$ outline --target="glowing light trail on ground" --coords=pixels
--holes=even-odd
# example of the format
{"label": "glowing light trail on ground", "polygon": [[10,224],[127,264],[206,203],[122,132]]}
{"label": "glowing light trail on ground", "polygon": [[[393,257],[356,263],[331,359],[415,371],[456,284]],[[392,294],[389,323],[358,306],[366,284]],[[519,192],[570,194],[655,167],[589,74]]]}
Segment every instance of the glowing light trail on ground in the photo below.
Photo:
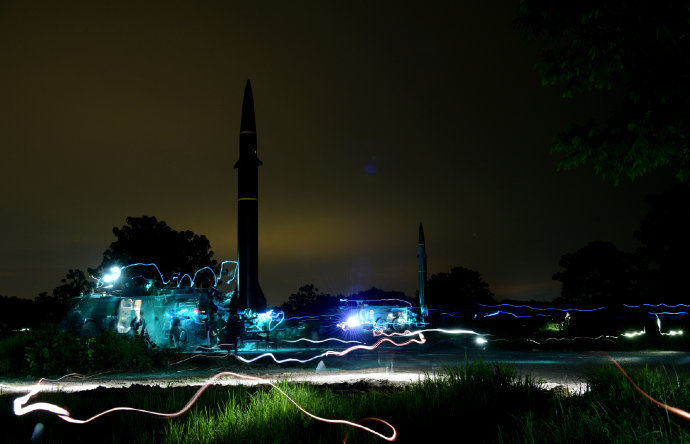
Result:
{"label": "glowing light trail on ground", "polygon": [[[253,358],[249,359],[243,357],[236,354],[229,353],[224,355],[216,356],[218,355],[197,354],[176,362],[168,363],[169,366],[177,365],[199,357],[224,359],[229,357],[233,357],[238,360],[244,363],[249,364],[265,358],[271,358],[276,364],[293,363],[306,363],[329,356],[335,356],[342,357],[356,350],[364,350],[371,351],[377,348],[381,345],[386,342],[398,347],[403,347],[413,343],[422,344],[427,343],[423,333],[419,332],[414,334],[419,338],[413,338],[401,343],[397,343],[389,338],[382,338],[371,345],[367,345],[361,344],[352,346],[342,351],[328,350],[322,353],[306,359],[290,358],[279,359],[272,353],[264,353]],[[221,346],[228,346],[231,344],[221,344]],[[408,336],[414,335],[410,333]]]}
{"label": "glowing light trail on ground", "polygon": [[657,400],[642,390],[632,379],[617,361],[607,353],[603,352],[596,352],[608,358],[613,364],[624,376],[633,387],[648,400],[658,407],[663,409],[685,420],[690,420],[690,412],[667,404]]}
{"label": "glowing light trail on ground", "polygon": [[[72,418],[68,410],[54,404],[40,402],[26,405],[29,400],[38,393],[40,384],[46,379],[41,379],[28,394],[14,400],[14,413],[18,416],[39,410],[50,412],[67,422],[75,424],[85,424],[103,416],[118,411],[128,411],[156,416],[171,419],[186,413],[194,404],[207,388],[220,378],[231,377],[269,385],[283,395],[303,413],[313,419],[330,424],[341,424],[361,429],[388,441],[393,441],[397,439],[398,433],[394,426],[381,418],[365,418],[383,424],[390,429],[391,435],[389,436],[355,422],[339,419],[328,419],[313,414],[306,410],[296,402],[283,390],[271,381],[267,379],[230,372],[220,372],[211,377],[190,399],[179,411],[171,413],[165,413],[127,407],[116,407],[99,413],[87,419],[80,419]],[[76,374],[71,374],[59,379],[77,376]]]}
{"label": "glowing light trail on ground", "polygon": [[439,332],[453,335],[464,334],[480,336],[483,335],[472,330],[460,329],[446,329],[435,328],[431,329],[424,329],[412,331],[406,330],[403,332],[397,332],[387,333],[381,329],[375,329],[373,332],[374,336],[387,336],[385,337],[401,336],[405,337],[418,335],[423,338],[423,333],[432,332]]}
{"label": "glowing light trail on ground", "polygon": [[333,341],[344,343],[352,343],[361,344],[361,341],[351,340],[344,340],[336,338],[329,338],[321,340],[314,340],[306,338],[300,338],[296,340],[281,340],[281,342],[294,343],[303,341],[315,344],[318,344]]}
{"label": "glowing light trail on ground", "polygon": [[518,315],[511,312],[502,310],[498,310],[498,311],[483,315],[485,316],[483,317],[490,317],[497,316],[501,314],[504,314],[512,316],[516,318],[521,318],[542,317],[548,317],[552,316],[548,314],[543,314],[539,313],[535,315]]}
{"label": "glowing light trail on ground", "polygon": [[605,340],[610,342],[617,343],[610,338],[618,339],[618,336],[608,335],[601,335],[596,337],[590,337],[580,336],[568,338],[555,338],[555,337],[543,339],[542,342],[553,341],[570,341],[570,342],[578,340],[590,340],[594,341],[599,340]]}

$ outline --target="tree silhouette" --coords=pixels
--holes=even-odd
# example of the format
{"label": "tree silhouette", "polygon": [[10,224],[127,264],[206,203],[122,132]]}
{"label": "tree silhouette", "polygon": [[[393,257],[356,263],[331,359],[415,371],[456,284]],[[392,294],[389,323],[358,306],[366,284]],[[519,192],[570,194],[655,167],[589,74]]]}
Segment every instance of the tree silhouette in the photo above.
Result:
{"label": "tree silhouette", "polygon": [[289,316],[306,315],[316,315],[323,314],[337,307],[337,298],[328,294],[321,294],[318,289],[312,284],[301,286],[297,292],[290,295],[287,302],[281,305],[281,309]]}
{"label": "tree silhouette", "polygon": [[[155,217],[144,216],[140,217],[126,217],[127,224],[120,228],[114,226],[113,233],[117,239],[104,253],[102,263],[95,269],[88,269],[89,273],[95,276],[99,276],[110,267],[115,265],[123,266],[135,263],[155,263],[166,279],[176,275],[181,276],[186,273],[193,275],[195,271],[207,266],[211,267],[216,271],[217,263],[213,258],[213,252],[207,238],[203,235],[198,235],[189,230],[183,231],[175,231],[163,221],[158,221]],[[198,275],[194,285],[207,287],[215,284],[213,276],[210,272],[203,272]],[[140,268],[130,272],[130,277],[140,274],[153,279],[159,279],[156,270]]]}
{"label": "tree silhouette", "polygon": [[88,281],[83,271],[76,269],[69,269],[65,277],[61,279],[61,285],[53,289],[52,294],[57,300],[63,302],[73,297],[78,296],[82,293],[87,291],[93,287],[92,283]]}
{"label": "tree silhouette", "polygon": [[[25,310],[29,305],[23,304],[24,311],[11,311],[16,318],[15,322],[33,326],[44,322],[56,323],[63,319],[69,308],[68,304],[68,300],[90,290],[94,285],[92,282],[88,281],[83,271],[76,269],[69,269],[65,277],[61,279],[61,284],[52,290],[52,295],[47,292],[42,292],[32,301],[30,301],[32,306],[30,310]],[[6,300],[5,303],[12,302],[11,300]],[[0,307],[1,312],[4,307]]]}
{"label": "tree silhouette", "polygon": [[563,154],[559,167],[567,169],[591,163],[597,173],[617,183],[625,177],[632,179],[662,166],[671,166],[681,181],[690,181],[690,56],[690,33],[688,29],[690,1],[605,0],[596,2],[582,1],[520,0],[516,25],[527,38],[542,40],[546,45],[539,67],[544,86],[559,84],[564,87],[563,97],[570,97],[593,90],[608,90],[613,97],[623,96],[618,110],[602,121],[592,120],[583,125],[572,125],[557,136],[551,150]]}
{"label": "tree silhouette", "polygon": [[647,267],[644,283],[648,291],[646,302],[687,303],[690,299],[690,291],[687,282],[687,274],[690,269],[690,186],[679,184],[667,192],[659,195],[653,195],[648,197],[650,208],[638,231],[634,236],[644,245],[638,250],[638,254]]}
{"label": "tree silhouette", "polygon": [[557,301],[568,305],[587,306],[637,302],[632,298],[635,294],[638,272],[634,256],[629,253],[619,251],[614,244],[609,242],[593,241],[574,253],[563,254],[558,265],[565,270],[553,274],[553,279],[562,282],[562,292]]}
{"label": "tree silhouette", "polygon": [[428,282],[428,305],[435,308],[439,308],[443,307],[455,309],[471,307],[478,303],[491,304],[495,303],[493,298],[493,294],[489,289],[489,284],[484,281],[479,272],[463,267],[455,267],[450,270],[450,273],[440,273],[432,275]]}

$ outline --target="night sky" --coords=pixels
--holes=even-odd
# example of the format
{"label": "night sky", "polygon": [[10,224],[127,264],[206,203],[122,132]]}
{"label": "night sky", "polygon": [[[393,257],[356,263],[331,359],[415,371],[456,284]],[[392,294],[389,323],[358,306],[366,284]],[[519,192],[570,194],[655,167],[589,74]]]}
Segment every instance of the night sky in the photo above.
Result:
{"label": "night sky", "polygon": [[548,151],[553,138],[566,124],[604,115],[614,101],[603,95],[563,101],[558,88],[543,88],[534,66],[541,52],[537,43],[525,42],[512,25],[516,2],[409,2],[310,2],[297,9],[292,2],[126,2],[0,2],[0,295],[30,297],[56,287],[69,268],[96,267],[113,238],[112,227],[124,225],[126,216],[155,216],[175,229],[207,235],[218,260],[236,259],[237,162],[241,102],[245,81],[251,79],[255,100],[259,159],[259,279],[269,304],[279,304],[302,285],[312,283],[325,292],[345,294],[374,286],[415,295],[417,227],[424,223],[430,275],[461,265],[479,271],[498,298],[549,299],[559,295],[561,285],[551,279],[561,255],[579,249],[592,240],[610,241],[626,251],[636,247],[633,234],[648,209],[644,197],[670,187],[668,171],[616,186],[596,176],[590,167],[557,173],[558,157]]}

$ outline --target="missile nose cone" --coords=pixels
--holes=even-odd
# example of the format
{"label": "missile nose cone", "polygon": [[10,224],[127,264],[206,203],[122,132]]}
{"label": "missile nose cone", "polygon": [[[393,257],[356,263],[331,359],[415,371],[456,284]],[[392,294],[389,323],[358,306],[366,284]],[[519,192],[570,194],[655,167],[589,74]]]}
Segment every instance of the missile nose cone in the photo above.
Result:
{"label": "missile nose cone", "polygon": [[262,163],[257,157],[257,143],[256,128],[253,97],[251,84],[248,79],[244,91],[242,106],[240,132],[240,158],[235,165],[235,169],[245,165],[253,167],[262,165]]}
{"label": "missile nose cone", "polygon": [[247,81],[244,92],[242,107],[240,132],[248,131],[252,132],[256,132],[256,128],[254,112],[254,105],[251,84],[249,80]]}
{"label": "missile nose cone", "polygon": [[424,233],[422,224],[420,221],[419,230],[419,234],[418,243],[421,244],[419,245],[424,244]]}

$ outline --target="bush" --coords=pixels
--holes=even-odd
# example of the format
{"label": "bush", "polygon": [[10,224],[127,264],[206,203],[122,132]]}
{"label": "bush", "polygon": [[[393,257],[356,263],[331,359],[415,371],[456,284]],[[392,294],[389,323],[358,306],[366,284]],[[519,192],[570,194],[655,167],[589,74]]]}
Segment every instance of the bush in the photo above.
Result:
{"label": "bush", "polygon": [[0,373],[7,376],[22,376],[31,375],[36,376],[61,375],[74,372],[87,373],[109,370],[149,369],[165,362],[167,355],[143,339],[111,332],[104,332],[94,336],[79,336],[69,331],[60,331],[55,325],[39,330],[19,333],[0,340]]}
{"label": "bush", "polygon": [[24,358],[26,346],[31,342],[31,334],[28,332],[18,332],[0,340],[0,375],[17,375],[26,374],[27,366]]}

